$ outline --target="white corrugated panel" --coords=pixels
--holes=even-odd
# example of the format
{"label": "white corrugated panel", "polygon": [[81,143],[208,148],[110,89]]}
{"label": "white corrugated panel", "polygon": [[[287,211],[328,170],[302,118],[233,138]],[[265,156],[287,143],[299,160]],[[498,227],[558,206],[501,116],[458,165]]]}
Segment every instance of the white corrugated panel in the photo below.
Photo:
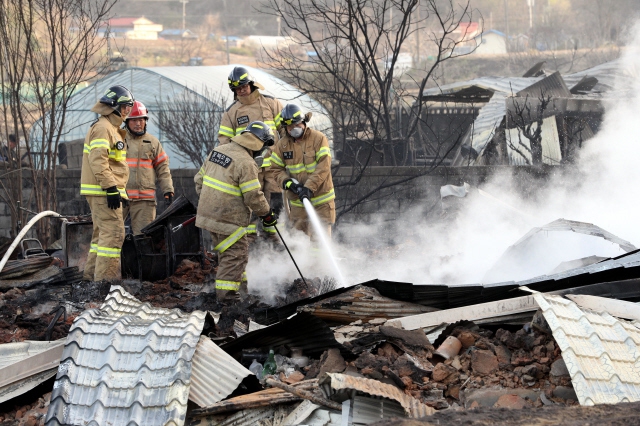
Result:
{"label": "white corrugated panel", "polygon": [[156,308],[148,304],[140,302],[119,286],[113,286],[101,308],[84,311],[72,324],[63,352],[46,419],[46,425],[72,424],[77,425],[183,425],[185,420],[191,375],[191,361],[204,324],[206,312],[196,311],[189,314],[173,309]]}
{"label": "white corrugated panel", "polygon": [[558,296],[548,296],[538,293],[534,297],[551,329],[555,340],[562,351],[562,356],[569,371],[573,385],[581,405],[612,404],[640,401],[640,330],[630,323],[613,317],[606,313],[599,314],[588,310],[582,310],[573,302]]}

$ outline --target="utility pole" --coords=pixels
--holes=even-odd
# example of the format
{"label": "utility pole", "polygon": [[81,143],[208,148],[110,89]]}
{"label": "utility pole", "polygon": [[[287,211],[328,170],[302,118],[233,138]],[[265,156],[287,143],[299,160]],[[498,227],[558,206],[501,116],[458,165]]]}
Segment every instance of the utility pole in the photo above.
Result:
{"label": "utility pole", "polygon": [[535,0],[527,0],[527,2],[529,9],[529,24],[531,30],[533,27],[533,9],[535,5]]}
{"label": "utility pole", "polygon": [[[224,19],[224,25],[226,44],[226,49],[227,65],[231,64],[230,63],[229,41],[228,24],[228,19]],[[224,4],[224,9],[225,15],[227,12],[227,1],[223,0]]]}
{"label": "utility pole", "polygon": [[188,0],[180,0],[182,4],[182,31],[184,32],[186,28],[186,2],[187,4]]}
{"label": "utility pole", "polygon": [[505,23],[506,29],[505,33],[507,37],[507,41],[508,40],[509,34],[509,21],[508,4],[508,0],[504,0],[505,18]]}

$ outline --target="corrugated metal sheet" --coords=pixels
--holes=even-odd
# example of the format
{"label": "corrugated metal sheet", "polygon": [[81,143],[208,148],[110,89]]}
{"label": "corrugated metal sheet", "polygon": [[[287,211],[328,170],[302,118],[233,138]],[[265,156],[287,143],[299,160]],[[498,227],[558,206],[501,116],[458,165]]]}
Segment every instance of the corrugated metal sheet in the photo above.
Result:
{"label": "corrugated metal sheet", "polygon": [[59,340],[50,342],[40,341],[28,341],[4,344],[0,345],[0,368],[10,365],[22,360],[63,344],[65,340]]}
{"label": "corrugated metal sheet", "polygon": [[628,241],[624,240],[594,224],[584,222],[572,221],[564,219],[558,219],[540,227],[536,227],[532,229],[515,243],[512,247],[519,245],[528,239],[533,235],[540,232],[551,231],[569,231],[600,237],[619,245],[624,251],[629,252],[637,249],[633,244]]}
{"label": "corrugated metal sheet", "polygon": [[488,76],[474,79],[467,81],[453,83],[434,88],[427,89],[423,93],[423,99],[428,100],[433,97],[439,97],[442,95],[451,95],[464,90],[472,88],[476,88],[493,92],[498,92],[507,95],[514,94],[545,78],[544,76],[531,78],[519,77],[492,77]]}
{"label": "corrugated metal sheet", "polygon": [[284,345],[301,348],[306,355],[311,356],[319,355],[329,348],[338,348],[347,355],[349,351],[336,341],[334,334],[330,328],[321,320],[310,313],[300,312],[289,319],[282,321],[267,328],[250,332],[230,342],[225,343],[220,346],[223,350],[237,358],[243,349],[258,348],[266,352],[269,348]]}
{"label": "corrugated metal sheet", "polygon": [[11,343],[0,345],[0,403],[9,400],[26,392],[55,375],[59,364],[64,340],[49,342],[28,341],[16,343]]}
{"label": "corrugated metal sheet", "polygon": [[207,337],[201,336],[192,360],[191,383],[189,394],[189,399],[201,407],[208,406],[220,401],[232,394],[242,383],[247,392],[257,391],[261,389],[259,382],[254,374],[221,349]]}
{"label": "corrugated metal sheet", "polygon": [[223,413],[235,412],[262,407],[274,407],[280,404],[295,402],[302,400],[297,396],[278,388],[270,388],[265,390],[224,400],[210,406],[191,411],[191,415],[195,418],[209,417]]}
{"label": "corrugated metal sheet", "polygon": [[119,286],[113,286],[101,308],[84,311],[73,323],[66,341],[46,420],[47,425],[69,424],[98,425],[182,425],[185,419],[191,374],[191,361],[204,324],[205,312],[196,311],[186,314],[177,309],[168,310],[141,303]]}
{"label": "corrugated metal sheet", "polygon": [[339,400],[344,400],[350,397],[350,391],[354,390],[371,396],[387,398],[397,402],[403,407],[407,416],[414,418],[424,417],[433,414],[436,410],[423,404],[414,398],[405,394],[395,386],[382,383],[376,380],[361,378],[335,373],[328,373],[318,381],[320,388],[325,396],[329,398],[333,397]]}
{"label": "corrugated metal sheet", "polygon": [[582,310],[572,301],[556,296],[545,296],[541,294],[533,294],[543,313],[562,352],[562,356],[568,368],[580,405],[613,404],[640,400],[640,335],[640,329],[627,322],[617,319],[606,313],[597,313],[587,310]]}
{"label": "corrugated metal sheet", "polygon": [[523,97],[527,96],[537,98],[542,95],[545,97],[571,97],[571,94],[560,73],[558,71],[517,92],[515,96]]}
{"label": "corrugated metal sheet", "polygon": [[494,136],[496,130],[504,118],[506,113],[506,106],[505,101],[508,94],[497,92],[491,98],[480,110],[477,117],[470,128],[470,129],[463,139],[462,145],[470,145],[480,156],[487,145]]}
{"label": "corrugated metal sheet", "polygon": [[357,320],[368,321],[375,318],[397,318],[427,312],[431,312],[438,309],[407,302],[403,302],[382,296],[377,290],[363,286],[357,286],[344,293],[299,308],[299,312],[308,312],[330,324],[348,324]]}
{"label": "corrugated metal sheet", "polygon": [[[398,402],[384,398],[374,398],[362,396],[354,396],[352,404],[352,425],[369,425],[384,419],[406,417],[405,410]],[[344,410],[343,415],[344,418]]]}

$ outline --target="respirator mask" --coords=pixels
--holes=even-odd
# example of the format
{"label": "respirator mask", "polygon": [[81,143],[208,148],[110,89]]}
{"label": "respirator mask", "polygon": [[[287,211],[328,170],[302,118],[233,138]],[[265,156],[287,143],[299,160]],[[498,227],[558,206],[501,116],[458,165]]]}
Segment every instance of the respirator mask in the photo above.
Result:
{"label": "respirator mask", "polygon": [[296,139],[302,136],[304,132],[304,128],[298,127],[296,127],[290,131],[289,132],[290,136]]}

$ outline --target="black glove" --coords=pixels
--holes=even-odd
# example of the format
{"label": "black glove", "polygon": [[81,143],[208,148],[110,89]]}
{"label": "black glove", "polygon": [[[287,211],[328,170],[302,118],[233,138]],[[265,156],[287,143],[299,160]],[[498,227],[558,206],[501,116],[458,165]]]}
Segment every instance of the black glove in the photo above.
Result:
{"label": "black glove", "polygon": [[112,209],[116,209],[120,208],[121,204],[121,196],[116,186],[112,186],[112,187],[106,189],[107,197],[107,203],[109,208]]}
{"label": "black glove", "polygon": [[290,190],[297,195],[299,190],[302,186],[301,184],[296,181],[292,179],[288,179],[283,182],[283,189],[288,190],[286,189]]}
{"label": "black glove", "polygon": [[175,195],[171,192],[168,192],[164,194],[165,204],[167,206],[171,205],[173,200],[173,195]]}
{"label": "black glove", "polygon": [[309,188],[302,186],[298,191],[297,196],[298,194],[299,199],[301,200],[305,199],[305,198],[310,200],[312,198],[313,194]]}
{"label": "black glove", "polygon": [[276,213],[272,208],[271,211],[266,215],[260,217],[262,220],[264,226],[267,227],[275,226],[277,223],[277,215]]}

